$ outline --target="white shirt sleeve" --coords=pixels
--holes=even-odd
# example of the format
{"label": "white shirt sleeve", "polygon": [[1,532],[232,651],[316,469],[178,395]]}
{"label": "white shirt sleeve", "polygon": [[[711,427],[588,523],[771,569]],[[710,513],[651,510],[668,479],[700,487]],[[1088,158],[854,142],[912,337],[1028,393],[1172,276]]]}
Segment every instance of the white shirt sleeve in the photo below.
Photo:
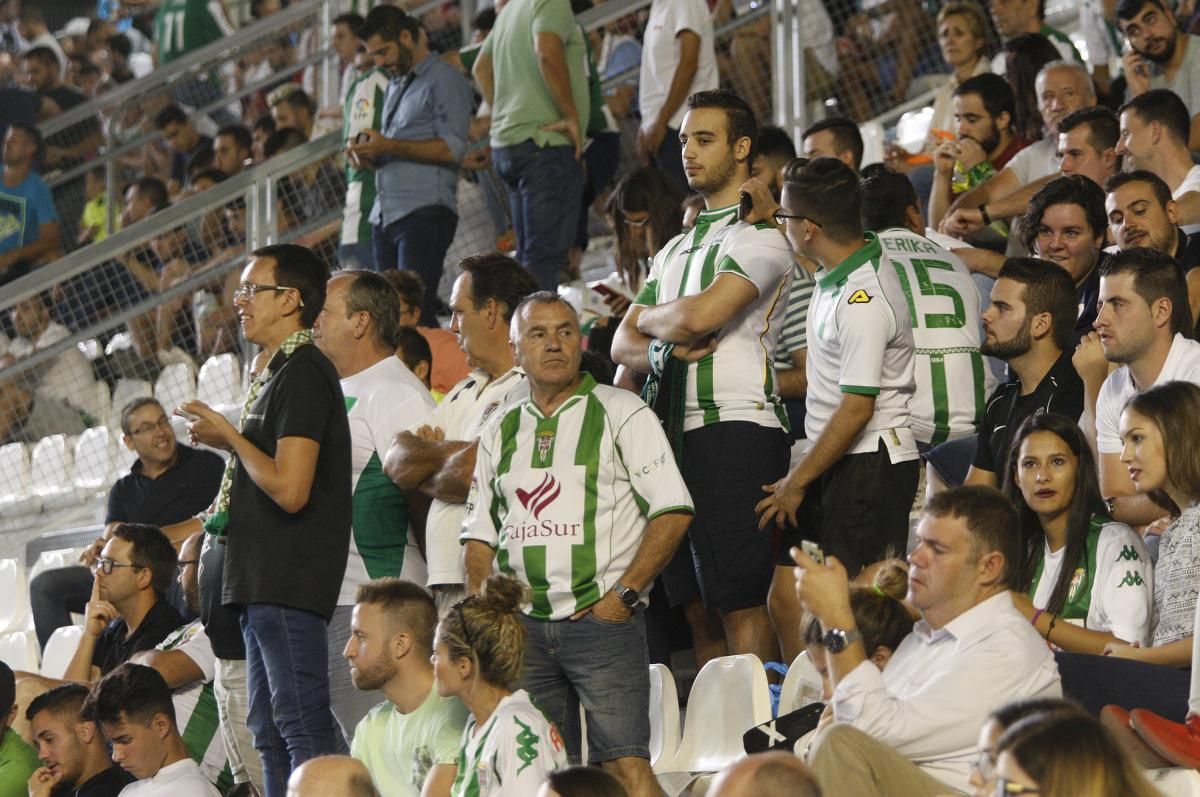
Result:
{"label": "white shirt sleeve", "polygon": [[732,273],[749,280],[757,288],[759,296],[773,295],[781,281],[789,277],[793,267],[791,250],[784,237],[773,229],[767,230],[748,226],[738,228],[729,246],[717,263],[717,274]]}
{"label": "white shirt sleeve", "polygon": [[526,797],[536,794],[550,772],[566,764],[565,753],[556,729],[548,725],[544,719],[530,716],[527,711],[524,716],[514,715],[501,718],[493,730],[489,745],[493,745],[494,754],[492,758],[494,769],[488,791],[489,797]]}
{"label": "white shirt sleeve", "polygon": [[675,37],[685,31],[690,30],[698,36],[711,35],[712,27],[707,5],[703,0],[683,0],[680,2],[674,3],[670,17]]}
{"label": "white shirt sleeve", "polygon": [[1142,540],[1129,526],[1119,523],[1108,523],[1101,531],[1096,554],[1097,569],[1087,621],[1087,627],[1096,630],[1107,630],[1120,639],[1131,643],[1136,642],[1144,646],[1149,643],[1153,610],[1153,566],[1148,552]]}
{"label": "white shirt sleeve", "polygon": [[884,360],[889,340],[896,334],[896,320],[885,295],[870,296],[867,301],[850,302],[857,292],[849,289],[838,300],[837,316],[838,334],[841,346],[841,359],[838,381],[841,391],[873,395],[877,395],[882,385]]}
{"label": "white shirt sleeve", "polygon": [[474,474],[465,506],[465,514],[459,542],[464,543],[468,540],[475,540],[486,543],[494,549],[499,546],[499,519],[493,512],[495,489],[495,465],[494,458],[499,452],[499,423],[490,425],[481,436]]}
{"label": "white shirt sleeve", "polygon": [[202,624],[197,622],[187,632],[185,641],[175,648],[189,657],[199,668],[203,674],[204,683],[212,682],[215,676],[215,656],[209,639]]}
{"label": "white shirt sleeve", "polygon": [[624,467],[629,476],[631,485],[647,518],[652,519],[660,514],[673,511],[693,512],[694,505],[657,416],[644,404],[626,418],[616,434],[616,440]]}
{"label": "white shirt sleeve", "polygon": [[1097,447],[1100,454],[1111,454],[1120,453],[1122,446],[1119,430],[1119,420],[1124,402],[1122,397],[1124,384],[1129,379],[1127,365],[1108,376],[1102,386],[1096,402],[1096,413]]}

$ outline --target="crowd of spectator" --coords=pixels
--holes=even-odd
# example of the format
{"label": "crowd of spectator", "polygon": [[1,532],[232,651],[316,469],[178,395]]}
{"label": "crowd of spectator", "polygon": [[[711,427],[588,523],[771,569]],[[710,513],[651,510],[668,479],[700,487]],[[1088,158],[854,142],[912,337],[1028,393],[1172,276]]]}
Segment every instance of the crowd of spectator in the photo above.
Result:
{"label": "crowd of spectator", "polygon": [[[137,461],[109,490],[104,530],[78,566],[43,572],[29,586],[39,642],[81,613],[81,639],[60,680],[0,666],[0,794],[498,795],[663,794],[650,765],[650,665],[690,646],[698,666],[732,653],[791,664],[803,656],[822,675],[822,706],[777,721],[770,747],[720,772],[710,792],[732,795],[1154,795],[1143,768],[1200,763],[1196,738],[1200,441],[1200,44],[1164,0],[1121,0],[1083,25],[1089,64],[1034,0],[946,3],[935,15],[916,3],[814,4],[802,55],[817,91],[836,92],[847,114],[813,123],[798,140],[765,123],[771,100],[750,93],[770,31],[750,24],[719,45],[714,30],[736,13],[729,1],[660,0],[589,35],[568,0],[509,0],[479,14],[471,44],[445,8],[418,19],[392,4],[334,18],[329,37],[342,69],[336,97],[321,97],[311,70],[226,104],[226,93],[270,77],[316,47],[316,30],[282,31],[260,54],[108,124],[162,134],[123,163],[123,227],[340,127],[344,163],[312,162],[280,180],[277,216],[294,241],[246,251],[245,202],[148,239],[109,264],[12,305],[0,347],[9,366],[126,307],[167,293],[128,323],[127,369],[253,349],[241,410],[141,398],[120,409],[120,437]],[[35,124],[231,32],[219,2],[132,3],[57,40],[37,10],[0,2],[0,66],[21,69],[4,140],[0,274],[12,281],[61,255],[63,224],[41,171],[87,163],[102,143],[101,122],[83,121],[45,137]],[[31,440],[92,425],[79,388],[94,376],[73,348],[0,384],[0,439]],[[928,141],[865,167],[860,120],[907,95],[937,42],[952,78],[936,96]],[[504,188],[493,208],[512,225],[512,257],[489,246],[457,263],[446,307],[437,297],[465,182],[491,170]],[[571,299],[592,206],[609,222],[615,272]],[[116,200],[100,173],[81,179],[80,244],[111,235]],[[172,289],[207,271],[203,315]],[[620,130],[634,141],[638,168],[620,169]],[[255,19],[281,11],[278,2],[258,0]]]}

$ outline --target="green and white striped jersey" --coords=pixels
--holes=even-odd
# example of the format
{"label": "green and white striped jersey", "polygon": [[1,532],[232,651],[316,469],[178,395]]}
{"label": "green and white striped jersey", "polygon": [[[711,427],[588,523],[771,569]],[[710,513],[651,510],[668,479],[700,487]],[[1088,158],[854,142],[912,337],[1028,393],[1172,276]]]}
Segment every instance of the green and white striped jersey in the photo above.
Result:
{"label": "green and white striped jersey", "polygon": [[404,493],[383,473],[382,460],[396,435],[423,419],[435,406],[429,392],[397,357],[387,357],[363,371],[341,380],[351,435],[352,474],[352,530],[349,554],[338,605],[354,605],[357,587],[368,580],[384,576],[397,576],[424,583],[424,565],[415,546],[409,544],[409,511]]}
{"label": "green and white striped jersey", "polygon": [[176,717],[176,723],[191,758],[196,761],[203,776],[224,793],[234,785],[219,724],[217,703],[213,685],[215,674],[215,657],[201,621],[197,619],[169,634],[155,649],[165,651],[179,650],[195,663],[203,675],[203,680],[175,689],[172,696]]}
{"label": "green and white striped jersey", "polygon": [[693,229],[674,238],[655,256],[646,282],[634,303],[649,307],[703,292],[720,274],[733,274],[753,283],[759,297],[717,333],[719,343],[717,351],[696,363],[688,364],[684,427],[685,432],[724,421],[747,421],[771,428],[785,428],[786,421],[774,384],[775,347],[784,321],[793,274],[792,252],[784,236],[769,224],[751,225],[737,220],[737,205],[700,213]]}
{"label": "green and white striped jersey", "polygon": [[482,433],[461,541],[480,540],[496,550],[497,568],[531,586],[531,603],[525,610],[529,616],[543,620],[562,620],[596,602],[621,578],[633,560],[649,521],[662,513],[677,511],[691,513],[694,507],[657,416],[633,393],[595,383],[587,374],[575,393],[547,418],[530,399],[494,418]]}
{"label": "green and white striped jersey", "polygon": [[923,236],[901,228],[889,228],[877,234],[884,253],[894,268],[904,294],[915,345],[915,373],[916,391],[909,403],[913,433],[918,442],[935,445],[975,433],[994,384],[980,354],[979,294],[965,264],[955,255]]}
{"label": "green and white striped jersey", "polygon": [[527,797],[536,794],[550,772],[568,766],[568,760],[564,745],[557,729],[533,703],[525,690],[519,690],[500,700],[491,716],[479,727],[473,717],[469,719],[463,733],[456,777],[451,789],[451,797]]}
{"label": "green and white striped jersey", "polygon": [[[383,69],[374,68],[354,78],[347,89],[344,109],[343,140],[350,143],[364,129],[382,130],[385,97],[389,80]],[[346,164],[347,189],[340,243],[344,245],[372,242],[372,233],[369,218],[377,196],[375,169],[356,167],[347,157]]]}
{"label": "green and white striped jersey", "polygon": [[893,464],[919,458],[911,427],[909,405],[915,389],[913,370],[913,334],[905,313],[905,299],[897,276],[873,233],[866,233],[866,244],[832,269],[819,269],[807,319],[807,380],[805,430],[807,440],[816,442],[847,393],[875,396],[874,414],[845,453],[875,453],[883,440]]}
{"label": "green and white striped jersey", "polygon": [[159,6],[154,23],[154,39],[158,47],[158,61],[160,65],[165,65],[182,56],[233,33],[234,29],[226,17],[221,0],[165,0]]}

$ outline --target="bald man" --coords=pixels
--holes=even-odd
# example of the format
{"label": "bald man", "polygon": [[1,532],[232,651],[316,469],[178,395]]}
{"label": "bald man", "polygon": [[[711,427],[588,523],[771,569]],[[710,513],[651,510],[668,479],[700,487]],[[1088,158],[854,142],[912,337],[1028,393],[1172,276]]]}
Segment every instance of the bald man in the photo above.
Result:
{"label": "bald man", "polygon": [[380,797],[365,766],[359,761],[348,756],[330,755],[311,759],[293,771],[288,781],[287,797],[327,797],[334,794],[343,797]]}
{"label": "bald man", "polygon": [[717,774],[708,793],[709,797],[821,797],[821,790],[813,774],[801,760],[792,754],[781,752],[768,752],[749,756],[726,768]]}

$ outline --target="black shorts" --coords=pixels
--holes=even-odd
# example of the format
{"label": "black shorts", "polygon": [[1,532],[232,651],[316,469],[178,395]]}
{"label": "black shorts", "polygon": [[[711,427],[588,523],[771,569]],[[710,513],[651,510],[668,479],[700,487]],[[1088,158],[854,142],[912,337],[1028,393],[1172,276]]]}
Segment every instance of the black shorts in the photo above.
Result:
{"label": "black shorts", "polygon": [[[682,605],[700,594],[706,607],[726,611],[765,605],[773,572],[775,537],[772,529],[759,530],[754,506],[766,496],[762,486],[777,481],[788,473],[789,453],[785,431],[748,422],[724,422],[688,432],[684,436],[682,473],[695,505],[695,516],[688,532],[689,548],[682,547],[662,576],[672,605]],[[687,568],[690,553],[692,568]]]}
{"label": "black shorts", "polygon": [[793,565],[788,549],[804,540],[817,541],[826,555],[836,556],[852,577],[867,565],[885,558],[888,553],[902,557],[906,554],[909,519],[919,479],[920,460],[892,464],[883,441],[876,452],[844,455],[807,490],[798,514],[799,527],[786,526],[781,535],[776,562],[780,565]]}

